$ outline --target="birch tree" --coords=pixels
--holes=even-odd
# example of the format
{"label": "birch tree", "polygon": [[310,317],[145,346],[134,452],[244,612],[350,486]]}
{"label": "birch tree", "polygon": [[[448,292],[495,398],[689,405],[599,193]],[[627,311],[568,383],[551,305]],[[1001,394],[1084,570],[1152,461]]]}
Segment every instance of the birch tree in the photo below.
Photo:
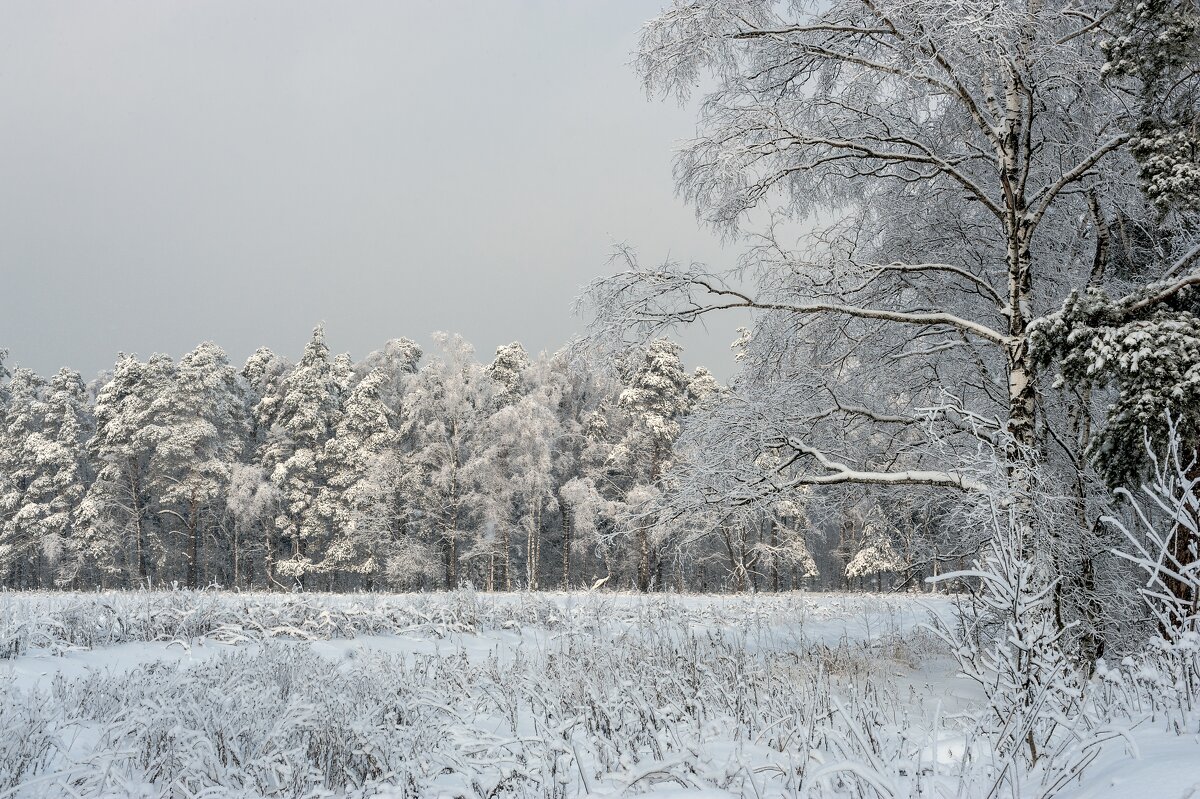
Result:
{"label": "birch tree", "polygon": [[483,367],[473,359],[473,347],[460,336],[440,333],[433,336],[441,351],[426,363],[416,375],[404,400],[408,411],[401,432],[413,440],[409,476],[405,489],[406,501],[414,516],[414,520],[433,540],[442,557],[444,587],[456,588],[460,579],[460,551],[472,528],[478,497],[472,469],[483,446],[479,436],[490,404]]}
{"label": "birch tree", "polygon": [[[506,531],[510,526],[524,533],[525,569],[525,586],[533,591],[539,588],[543,520],[546,514],[557,510],[553,476],[553,449],[560,435],[556,419],[550,408],[536,395],[526,395],[513,404],[504,406],[489,419],[492,446],[485,455],[486,467],[494,472],[487,482],[493,486],[503,483],[505,489],[497,492],[504,506],[496,516],[498,522]],[[506,561],[506,589],[511,585]],[[501,555],[507,560],[508,553],[505,545]]]}
{"label": "birch tree", "polygon": [[[724,415],[724,442],[742,434],[785,456],[776,472],[742,482],[772,492],[800,485],[904,485],[982,491],[986,488],[962,464],[980,446],[998,448],[1018,523],[1033,525],[1034,459],[1051,448],[1061,414],[1045,409],[1056,400],[1038,374],[1029,334],[1038,317],[1057,310],[1072,287],[1123,280],[1146,281],[1193,268],[1191,226],[1178,214],[1161,231],[1152,228],[1133,150],[1140,80],[1105,70],[1110,5],[847,0],[813,7],[752,0],[706,0],[673,4],[646,25],[635,62],[649,92],[686,98],[703,78],[715,87],[702,98],[698,136],[684,147],[675,164],[679,188],[706,224],[748,243],[737,277],[696,266],[644,267],[627,251],[624,272],[592,283],[587,294],[596,339],[652,338],[671,326],[732,309],[750,309],[756,320],[743,347],[742,375]],[[1047,535],[1027,536],[1026,545],[1045,549]],[[787,240],[798,227],[805,231],[798,246]],[[1137,232],[1117,240],[1115,227]],[[1122,276],[1110,264],[1131,264]]]}

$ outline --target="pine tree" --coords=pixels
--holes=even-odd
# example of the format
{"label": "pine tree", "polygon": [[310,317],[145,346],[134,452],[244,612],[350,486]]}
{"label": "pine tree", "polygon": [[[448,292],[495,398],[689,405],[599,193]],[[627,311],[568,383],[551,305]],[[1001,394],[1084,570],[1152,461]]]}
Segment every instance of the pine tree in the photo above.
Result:
{"label": "pine tree", "polygon": [[535,382],[530,360],[522,345],[514,343],[497,348],[495,357],[486,370],[491,386],[491,406],[494,410],[486,422],[485,436],[487,447],[475,475],[491,535],[481,542],[481,554],[487,558],[486,586],[491,590],[501,584],[507,590],[512,588],[512,532],[519,530],[525,534],[525,581],[528,588],[534,589],[538,586],[542,521],[548,505],[554,503],[551,468],[552,431],[556,422],[541,393],[534,397]]}
{"label": "pine tree", "polygon": [[64,369],[48,383],[26,368],[10,378],[0,358],[0,581],[14,585],[128,586],[153,583],[198,586],[215,581],[246,588],[327,577],[329,588],[429,587],[434,574],[445,587],[481,578],[491,587],[519,584],[538,589],[551,570],[568,587],[575,576],[605,579],[621,570],[658,565],[660,542],[652,541],[650,566],[613,544],[629,540],[634,509],[656,503],[682,418],[722,389],[707,371],[683,372],[676,345],[662,341],[625,361],[624,381],[560,354],[531,359],[518,343],[500,347],[490,365],[481,365],[462,337],[437,334],[441,352],[420,370],[421,349],[407,339],[395,339],[357,364],[330,358],[319,326],[295,367],[266,348],[255,351],[238,374],[219,347],[206,341],[178,361],[159,353],[145,361],[121,354],[113,371],[86,387],[78,374]]}
{"label": "pine tree", "polygon": [[209,341],[200,345],[181,359],[172,379],[156,397],[150,408],[150,423],[144,432],[155,442],[150,464],[150,483],[159,505],[159,512],[175,519],[183,526],[187,544],[186,563],[186,584],[197,589],[202,583],[201,544],[207,520],[210,529],[216,528],[225,508],[223,493],[228,485],[232,468],[245,456],[250,428],[245,400],[237,375],[222,349]]}
{"label": "pine tree", "polygon": [[22,510],[41,542],[41,553],[47,568],[47,576],[60,586],[75,581],[80,566],[79,545],[76,536],[77,513],[90,481],[90,468],[85,444],[92,435],[94,424],[84,384],[78,372],[63,368],[50,382],[45,393],[44,416],[41,431],[29,436],[28,445],[37,472],[27,491]]}
{"label": "pine tree", "polygon": [[5,364],[9,355],[8,349],[0,348],[0,419],[2,419],[9,400],[10,394],[8,384],[11,375]]}
{"label": "pine tree", "polygon": [[251,442],[255,454],[265,444],[269,433],[275,422],[283,397],[283,384],[293,367],[286,358],[278,355],[268,348],[263,347],[256,350],[247,360],[241,372],[245,386],[247,402],[251,409]]}
{"label": "pine tree", "polygon": [[124,572],[127,578],[145,582],[154,576],[154,559],[162,554],[157,522],[152,513],[152,497],[150,489],[150,461],[157,443],[150,429],[152,422],[151,408],[159,393],[169,385],[174,369],[172,360],[166,355],[154,355],[145,363],[133,356],[121,355],[117,363],[112,378],[99,392],[95,404],[95,434],[88,443],[88,450],[96,471],[96,478],[85,497],[80,510],[79,542],[84,565],[100,573],[101,579]]}
{"label": "pine tree", "polygon": [[385,577],[400,586],[413,586],[423,581],[433,567],[434,559],[426,543],[413,533],[412,515],[408,507],[405,488],[413,483],[408,474],[415,445],[413,430],[405,424],[410,414],[406,397],[424,353],[416,343],[406,338],[390,339],[382,349],[372,352],[355,366],[356,379],[363,380],[376,371],[383,376],[375,389],[379,402],[386,411],[395,435],[393,446],[383,453],[372,458],[363,485],[371,487],[371,497],[377,504],[372,524],[379,537],[377,542],[382,548],[374,556]]}
{"label": "pine tree", "polygon": [[41,544],[40,510],[26,505],[40,472],[38,461],[42,448],[41,434],[45,409],[42,395],[45,388],[45,380],[29,369],[17,368],[12,373],[3,430],[0,430],[0,468],[7,477],[4,493],[0,498],[0,575],[4,575],[8,584],[21,588],[33,588],[38,578]]}
{"label": "pine tree", "polygon": [[882,588],[882,574],[900,572],[905,566],[895,551],[884,524],[872,516],[864,525],[859,538],[859,548],[844,570],[848,579],[863,578],[873,575],[877,578],[877,588]]}
{"label": "pine tree", "polygon": [[78,373],[63,368],[49,383],[28,370],[18,370],[13,383],[14,391],[0,436],[3,440],[3,452],[0,456],[7,479],[0,482],[0,520],[0,562],[16,568],[16,584],[28,586],[70,583],[78,569],[78,544],[75,533],[76,519],[90,476],[84,442],[91,436],[92,420],[85,387]]}
{"label": "pine tree", "polygon": [[301,580],[313,568],[313,547],[320,545],[325,533],[324,523],[316,507],[322,480],[320,473],[319,456],[337,423],[339,414],[338,387],[335,381],[322,326],[317,326],[299,362],[283,382],[280,403],[274,423],[261,452],[261,464],[267,469],[280,497],[280,511],[275,520],[276,531],[290,543],[289,557],[273,565],[279,576]]}
{"label": "pine tree", "polygon": [[725,389],[706,367],[700,366],[693,371],[688,383],[687,392],[689,403],[689,411],[702,404],[725,393]]}
{"label": "pine tree", "polygon": [[7,349],[0,348],[0,530],[5,525],[9,512],[6,507],[11,503],[16,490],[9,472],[10,465],[7,456],[10,450],[7,442],[6,429],[10,397],[9,382],[10,374],[5,365],[8,355]]}
{"label": "pine tree", "polygon": [[331,539],[319,568],[330,575],[357,574],[366,576],[369,587],[381,574],[385,564],[385,541],[396,532],[391,526],[395,520],[386,508],[395,493],[395,473],[387,464],[395,458],[398,440],[391,413],[383,402],[382,392],[392,378],[381,369],[377,369],[358,382],[348,397],[334,435],[326,442],[321,459],[321,470],[326,482],[320,493],[319,510],[331,530]]}
{"label": "pine tree", "polygon": [[402,417],[404,395],[412,378],[417,372],[423,353],[419,345],[407,338],[390,339],[382,349],[372,352],[355,365],[356,380],[362,380],[376,370],[380,371],[388,378],[379,388],[380,398],[384,405],[398,418]]}
{"label": "pine tree", "polygon": [[[270,482],[270,471],[263,466],[266,447],[283,401],[283,383],[294,367],[289,361],[265,346],[255,351],[247,360],[241,372],[249,414],[250,426],[249,441],[250,463],[236,474],[236,496],[231,498],[231,507],[239,533],[249,534],[259,542],[262,562],[263,585],[269,589],[274,581],[273,567],[277,550],[275,520],[277,516],[279,495],[276,486]],[[241,557],[234,559],[239,573],[243,571]],[[249,560],[249,573],[253,574],[253,561]]]}
{"label": "pine tree", "polygon": [[1164,211],[1179,207],[1195,209],[1200,203],[1200,136],[1197,132],[1197,109],[1200,105],[1200,74],[1196,71],[1200,58],[1200,14],[1191,0],[1122,0],[1112,7],[1113,23],[1105,28],[1116,33],[1101,44],[1108,59],[1101,72],[1109,83],[1119,83],[1122,78],[1135,78],[1140,103],[1132,104],[1138,116],[1130,149],[1139,163],[1142,186],[1148,198]]}
{"label": "pine tree", "polygon": [[527,394],[530,388],[530,379],[528,374],[531,364],[527,353],[518,341],[497,348],[494,359],[486,369],[487,374],[496,385],[496,390],[493,395],[493,402],[496,407],[500,407],[514,404]]}
{"label": "pine tree", "polygon": [[[615,467],[626,476],[630,489],[643,491],[655,484],[670,464],[671,449],[680,431],[680,421],[689,408],[689,386],[691,381],[680,360],[680,345],[665,339],[658,339],[651,342],[639,359],[634,361],[618,403],[626,418],[628,427],[623,438],[612,454]],[[661,560],[645,524],[639,524],[636,534],[637,584],[640,590],[647,591],[656,576],[661,577]]]}
{"label": "pine tree", "polygon": [[353,359],[348,353],[341,353],[333,358],[331,362],[331,370],[334,383],[337,389],[339,402],[348,396],[357,381]]}

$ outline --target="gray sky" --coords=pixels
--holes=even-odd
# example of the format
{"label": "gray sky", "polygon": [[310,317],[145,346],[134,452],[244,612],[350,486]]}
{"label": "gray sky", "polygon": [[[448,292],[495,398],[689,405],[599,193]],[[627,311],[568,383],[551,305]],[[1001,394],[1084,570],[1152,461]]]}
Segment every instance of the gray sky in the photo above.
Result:
{"label": "gray sky", "polygon": [[[118,351],[180,355],[202,340],[215,340],[238,362],[261,344],[295,357],[315,322],[324,320],[331,348],[360,357],[401,334],[423,342],[433,329],[462,332],[485,359],[499,343],[520,339],[531,351],[557,348],[581,326],[568,307],[583,282],[606,271],[611,243],[626,240],[652,262],[668,256],[722,265],[732,257],[673,194],[671,149],[694,131],[694,111],[647,100],[628,64],[640,24],[658,10],[658,0],[418,2],[63,2],[5,2],[0,41],[0,342],[17,362],[47,374],[66,364],[90,375],[111,365]],[[688,363],[708,362],[726,375],[732,323],[686,337]]]}

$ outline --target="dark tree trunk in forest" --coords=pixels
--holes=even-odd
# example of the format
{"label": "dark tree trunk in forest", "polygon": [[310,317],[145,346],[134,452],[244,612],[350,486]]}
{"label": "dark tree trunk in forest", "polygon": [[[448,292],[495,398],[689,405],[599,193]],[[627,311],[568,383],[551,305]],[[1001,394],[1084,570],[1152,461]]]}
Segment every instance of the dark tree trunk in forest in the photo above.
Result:
{"label": "dark tree trunk in forest", "polygon": [[637,585],[639,590],[644,593],[649,591],[651,574],[650,561],[650,545],[648,532],[644,529],[639,529],[637,533],[638,557]]}
{"label": "dark tree trunk in forest", "polygon": [[147,583],[148,573],[143,516],[143,512],[140,499],[140,491],[135,469],[131,463],[130,471],[131,512],[134,518],[135,525],[136,547],[135,557],[137,564],[139,581],[143,585]]}
{"label": "dark tree trunk in forest", "polygon": [[770,542],[772,555],[771,562],[771,576],[772,590],[775,594],[780,592],[780,571],[778,553],[779,538],[778,533],[778,522],[774,520],[771,521],[771,535]]}
{"label": "dark tree trunk in forest", "polygon": [[443,541],[444,563],[444,578],[446,590],[452,590],[456,587],[458,578],[458,556],[456,542],[456,535],[454,529],[449,529],[444,532]]}
{"label": "dark tree trunk in forest", "polygon": [[569,590],[570,584],[571,549],[571,537],[572,533],[571,526],[570,512],[564,503],[562,507],[562,590]]}
{"label": "dark tree trunk in forest", "polygon": [[199,539],[198,506],[194,491],[188,502],[188,521],[189,551],[187,569],[187,583],[190,588],[195,589],[199,588],[199,571],[198,567],[199,553]]}
{"label": "dark tree trunk in forest", "polygon": [[505,591],[511,591],[512,587],[511,580],[510,539],[510,532],[508,528],[504,526],[502,534],[501,552],[499,562],[503,572],[503,583]]}

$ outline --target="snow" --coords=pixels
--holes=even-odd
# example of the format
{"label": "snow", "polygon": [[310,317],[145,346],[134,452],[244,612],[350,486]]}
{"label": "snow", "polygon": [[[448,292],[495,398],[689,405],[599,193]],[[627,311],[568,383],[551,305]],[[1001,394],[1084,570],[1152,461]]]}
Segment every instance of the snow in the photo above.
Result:
{"label": "snow", "polygon": [[1155,797],[1159,799],[1196,799],[1200,794],[1200,735],[1177,736],[1161,732],[1147,732],[1138,735],[1139,757],[1114,759],[1093,767],[1081,785],[1069,794],[1074,799],[1127,799],[1134,796]]}
{"label": "snow", "polygon": [[[938,639],[923,629],[932,612],[947,617],[954,601],[946,596],[843,594],[690,596],[601,593],[388,595],[281,595],[178,592],[127,594],[0,594],[0,645],[19,653],[0,662],[0,755],[21,764],[34,744],[46,740],[46,754],[14,782],[0,757],[0,796],[541,796],[871,796],[876,782],[897,797],[949,795],[964,752],[980,749],[954,721],[982,701],[979,686],[960,677]],[[1150,784],[1172,799],[1200,784],[1200,753],[1195,728],[1180,736],[1147,721],[1133,730],[1139,758],[1114,745],[1059,797],[1118,797]],[[242,618],[242,636],[231,635],[233,617]]]}

